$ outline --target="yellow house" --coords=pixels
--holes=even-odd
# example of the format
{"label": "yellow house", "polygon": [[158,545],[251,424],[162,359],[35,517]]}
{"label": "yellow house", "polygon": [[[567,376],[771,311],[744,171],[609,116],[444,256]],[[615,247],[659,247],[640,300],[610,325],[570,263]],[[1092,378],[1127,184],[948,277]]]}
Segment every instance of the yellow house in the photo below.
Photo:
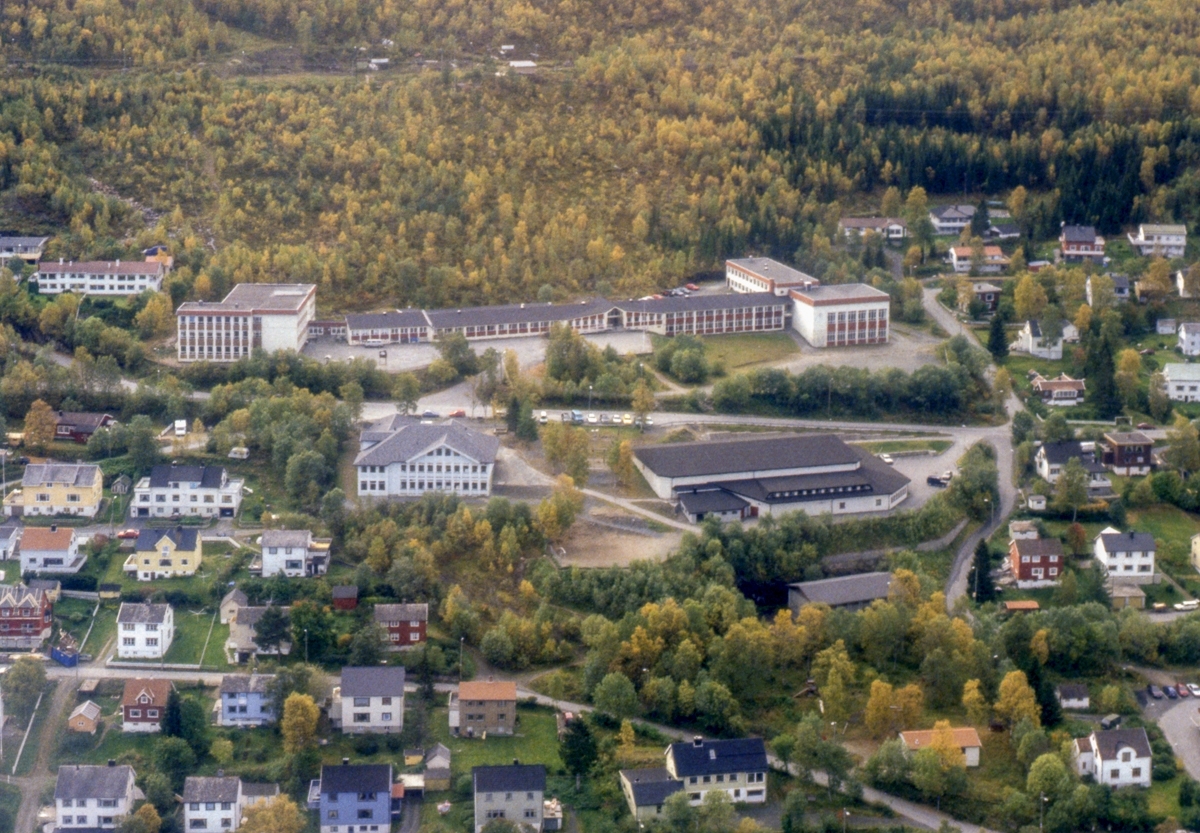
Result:
{"label": "yellow house", "polygon": [[198,530],[178,527],[169,530],[143,529],[139,531],[134,553],[130,555],[123,567],[124,572],[136,574],[138,581],[149,581],[154,579],[190,576],[195,573],[201,562],[201,543]]}
{"label": "yellow house", "polygon": [[22,479],[22,488],[9,493],[3,500],[4,513],[9,516],[66,515],[93,517],[97,514],[103,495],[103,476],[98,465],[77,463],[73,464],[46,463],[28,465]]}

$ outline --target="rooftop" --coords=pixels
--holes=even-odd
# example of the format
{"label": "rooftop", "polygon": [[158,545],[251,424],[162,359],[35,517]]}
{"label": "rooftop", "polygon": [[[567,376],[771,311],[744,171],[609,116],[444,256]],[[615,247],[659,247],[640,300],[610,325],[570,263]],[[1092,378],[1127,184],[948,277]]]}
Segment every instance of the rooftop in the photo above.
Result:
{"label": "rooftop", "polygon": [[276,678],[274,674],[238,674],[234,675],[224,675],[219,690],[219,694],[266,693]]}
{"label": "rooftop", "polygon": [[186,483],[197,484],[202,488],[220,488],[225,476],[225,468],[220,466],[180,465],[161,464],[153,466],[149,479],[150,488],[167,488],[173,483]]}
{"label": "rooftop", "polygon": [[1058,538],[1038,538],[1034,539],[1017,539],[1011,542],[1019,556],[1063,556],[1064,552],[1061,542]]}
{"label": "rooftop", "polygon": [[1150,533],[1130,531],[1126,532],[1119,532],[1110,527],[1098,535],[1107,553],[1135,551],[1146,552],[1156,550],[1155,538]]}
{"label": "rooftop", "polygon": [[142,624],[146,623],[153,624],[160,624],[164,623],[171,608],[169,604],[135,603],[122,602],[119,610],[117,620],[121,624],[129,623]]}
{"label": "rooftop", "polygon": [[372,792],[390,795],[392,780],[392,768],[390,764],[341,764],[321,766],[320,791],[322,795],[334,795],[342,793],[353,793]]}
{"label": "rooftop", "polygon": [[379,312],[346,314],[345,321],[347,328],[353,330],[388,330],[396,328],[428,327],[429,323],[424,311],[419,309],[401,309]]}
{"label": "rooftop", "polygon": [[136,705],[143,694],[148,696],[151,703],[165,703],[170,693],[172,686],[171,680],[165,679],[135,679],[125,679],[122,700],[122,705]]}
{"label": "rooftop", "polygon": [[1144,434],[1140,432],[1111,432],[1104,434],[1105,439],[1120,445],[1153,445],[1152,441]]}
{"label": "rooftop", "polygon": [[1093,243],[1098,237],[1094,226],[1064,225],[1061,232],[1061,239],[1068,243]]}
{"label": "rooftop", "polygon": [[668,754],[674,761],[675,774],[681,778],[699,775],[766,771],[768,767],[765,744],[761,738],[723,739],[709,739],[695,738],[691,741],[678,742],[668,746]]}
{"label": "rooftop", "polygon": [[211,302],[199,301],[183,303],[177,310],[177,314],[204,312],[241,312],[247,314],[260,311],[288,313],[299,311],[310,298],[315,296],[316,286],[311,284],[257,284],[243,283],[235,286],[221,302]]}
{"label": "rooftop", "polygon": [[389,432],[388,428],[397,425],[389,419],[389,425],[373,425],[363,429],[362,442],[376,441],[360,452],[355,460],[355,465],[387,465],[410,460],[440,446],[447,446],[465,457],[482,464],[493,464],[500,444],[497,437],[473,430],[453,420],[437,423],[424,423],[410,420],[402,423]]}
{"label": "rooftop", "polygon": [[381,666],[377,667],[346,667],[341,670],[341,693],[343,697],[403,695],[405,679],[405,669],[401,666]]}
{"label": "rooftop", "polygon": [[374,618],[375,622],[412,621],[427,621],[429,605],[425,603],[411,603],[409,604],[376,604],[374,608]]}
{"label": "rooftop", "polygon": [[[914,730],[901,732],[900,736],[907,748],[911,750],[917,750],[929,747],[933,742],[937,729],[929,730]],[[956,727],[950,729],[954,744],[960,748],[981,747],[981,741],[976,729],[972,727]]]}
{"label": "rooftop", "polygon": [[517,687],[514,681],[489,681],[469,681],[460,683],[458,692],[460,701],[515,701],[517,697]]}
{"label": "rooftop", "polygon": [[240,778],[231,776],[187,776],[185,781],[182,797],[183,803],[202,802],[237,802],[239,798],[241,785]]}
{"label": "rooftop", "polygon": [[135,547],[136,551],[143,552],[156,551],[164,538],[170,540],[178,550],[192,551],[196,549],[199,543],[199,531],[195,528],[176,527],[168,530],[142,528],[139,532]]}
{"label": "rooftop", "polygon": [[774,281],[777,286],[803,285],[807,283],[815,284],[820,283],[818,279],[794,268],[765,257],[749,257],[751,258],[731,259],[727,260],[727,265],[732,265],[760,278]]}
{"label": "rooftop", "polygon": [[1163,368],[1163,375],[1168,381],[1175,382],[1179,382],[1200,381],[1200,364],[1182,363],[1166,363]]}
{"label": "rooftop", "polygon": [[266,530],[262,533],[260,542],[263,547],[282,547],[307,548],[312,541],[312,534],[310,530]]}
{"label": "rooftop", "polygon": [[58,771],[55,792],[55,799],[95,799],[99,798],[120,799],[128,795],[134,776],[132,768],[127,765],[116,765],[104,766],[68,764],[60,767]]}
{"label": "rooftop", "polygon": [[796,434],[792,435],[756,437],[740,439],[688,442],[634,448],[634,456],[659,477],[675,477],[716,476],[750,472],[769,472],[793,468],[837,466],[851,466],[859,463],[860,458],[853,448],[837,437],[829,434]]}
{"label": "rooftop", "polygon": [[1076,700],[1089,698],[1089,691],[1087,685],[1076,683],[1062,683],[1057,686],[1057,693],[1061,699],[1067,699]]}
{"label": "rooftop", "polygon": [[117,261],[61,261],[57,262],[45,261],[38,263],[38,273],[48,275],[85,273],[90,274],[135,275],[159,275],[165,273],[164,264],[157,261]]}
{"label": "rooftop", "polygon": [[887,572],[871,572],[866,573],[788,584],[789,589],[800,595],[806,603],[825,603],[832,607],[869,602],[874,600],[887,598],[891,582],[891,574]]}
{"label": "rooftop", "polygon": [[27,465],[22,481],[24,487],[29,488],[45,485],[60,484],[71,486],[91,486],[95,483],[100,470],[97,465],[80,463],[47,463]]}
{"label": "rooftop", "polygon": [[26,551],[42,551],[59,552],[68,550],[74,540],[75,532],[72,528],[58,528],[53,527],[26,527],[22,535],[21,544],[22,549]]}
{"label": "rooftop", "polygon": [[865,283],[848,283],[844,284],[828,284],[803,288],[794,287],[789,290],[792,297],[808,301],[815,304],[827,304],[856,301],[880,301],[891,298],[887,293]]}
{"label": "rooftop", "polygon": [[1152,754],[1147,734],[1144,728],[1134,728],[1130,729],[1116,729],[1104,731],[1095,731],[1092,736],[1096,750],[1101,760],[1114,760],[1122,748],[1130,748],[1137,757],[1148,758]]}
{"label": "rooftop", "polygon": [[546,770],[542,764],[528,765],[515,764],[500,766],[477,766],[472,769],[474,793],[489,792],[528,791],[545,792]]}
{"label": "rooftop", "polygon": [[633,796],[634,805],[640,807],[661,805],[670,795],[683,790],[683,783],[673,779],[665,768],[631,769],[620,770],[620,775],[628,784]]}

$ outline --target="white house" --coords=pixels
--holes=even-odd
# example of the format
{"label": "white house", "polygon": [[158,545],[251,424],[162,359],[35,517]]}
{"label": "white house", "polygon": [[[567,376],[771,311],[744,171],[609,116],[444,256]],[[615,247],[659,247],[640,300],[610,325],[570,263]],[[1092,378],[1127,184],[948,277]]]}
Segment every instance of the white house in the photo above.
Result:
{"label": "white house", "polygon": [[[976,767],[980,766],[981,741],[977,731],[972,727],[958,727],[948,729],[955,745],[963,752],[966,767]],[[900,732],[900,738],[907,752],[913,753],[932,746],[938,730],[916,730]]]}
{"label": "white house", "polygon": [[1186,250],[1187,230],[1185,225],[1165,224],[1140,224],[1136,235],[1127,234],[1130,245],[1143,256],[1159,256],[1169,259],[1183,257]]}
{"label": "white house", "polygon": [[417,497],[428,492],[445,492],[464,496],[487,497],[490,493],[499,443],[498,438],[468,428],[455,420],[431,423],[397,415],[367,426],[360,435],[360,451],[355,460],[359,497]]}
{"label": "white house", "polygon": [[889,339],[890,295],[863,282],[833,285],[793,287],[788,294],[792,301],[792,326],[811,345],[817,348],[887,343]]}
{"label": "white house", "polygon": [[1094,543],[1094,555],[1097,563],[1115,580],[1137,583],[1149,583],[1154,581],[1156,548],[1155,540],[1149,533],[1131,532],[1122,533],[1112,527],[1108,527],[1097,536]]}
{"label": "white house", "polygon": [[321,541],[314,539],[310,530],[265,530],[261,536],[262,556],[262,568],[261,575],[265,578],[281,574],[290,577],[307,577],[324,575],[328,569],[329,555],[329,539]]}
{"label": "white house", "polygon": [[188,776],[185,781],[182,797],[184,824],[185,831],[211,831],[236,830],[241,824],[241,779],[233,776]]}
{"label": "white house", "polygon": [[176,310],[178,357],[179,362],[209,361],[214,362],[233,362],[250,355],[256,348],[271,353],[282,350],[300,351],[307,342],[310,323],[315,316],[316,285],[308,284],[237,284],[220,303],[199,301],[184,303]]}
{"label": "white house", "polygon": [[240,478],[229,478],[225,468],[220,466],[180,465],[155,465],[148,477],[142,477],[136,485],[130,507],[130,517],[172,517],[176,516],[213,517],[235,517],[242,501],[244,480]]}
{"label": "white house", "polygon": [[869,217],[865,218],[842,218],[839,223],[839,228],[847,240],[861,236],[869,231],[880,235],[888,241],[900,241],[908,236],[907,224],[905,220],[898,218]]}
{"label": "white house", "polygon": [[756,293],[767,292],[786,298],[790,289],[797,287],[814,286],[820,285],[820,281],[812,276],[769,258],[760,257],[726,260],[726,284],[735,293]]}
{"label": "white house", "polygon": [[169,604],[122,603],[118,613],[118,640],[117,651],[119,659],[161,659],[168,651],[175,635],[173,609]]}
{"label": "white house", "polygon": [[334,693],[334,710],[330,713],[331,720],[344,734],[371,733],[399,733],[403,728],[405,668],[401,666],[381,666],[377,667],[345,667],[342,671],[340,687]]}
{"label": "white house", "polygon": [[1061,707],[1067,710],[1087,711],[1090,707],[1090,697],[1088,688],[1085,684],[1073,683],[1064,683],[1057,686],[1056,695]]}
{"label": "white house", "polygon": [[[1112,283],[1114,299],[1118,302],[1126,302],[1130,299],[1131,285],[1127,275],[1114,273],[1106,273]],[[1093,276],[1088,276],[1086,283],[1086,296],[1088,305],[1094,308],[1098,299],[1094,298],[1093,291]]]}
{"label": "white house", "polygon": [[[984,245],[981,260],[978,271],[982,274],[997,274],[1003,271],[1009,264],[1009,259],[1005,257],[1000,247]],[[966,274],[971,271],[975,254],[974,246],[955,246],[950,248],[949,259],[954,272],[960,274]]]}
{"label": "white house", "polygon": [[976,210],[974,205],[949,205],[930,210],[929,217],[936,233],[940,235],[960,233],[964,228],[970,224]]}
{"label": "white house", "polygon": [[57,263],[41,262],[31,280],[37,282],[39,294],[58,294],[69,292],[79,295],[98,296],[119,296],[137,295],[147,291],[160,291],[167,270],[164,263],[154,260],[141,261],[89,262],[65,262],[60,259]]}
{"label": "white house", "polygon": [[1136,786],[1149,787],[1151,783],[1152,751],[1144,728],[1095,731],[1089,736],[1075,740],[1075,762],[1079,776],[1091,775],[1097,783],[1112,787]]}
{"label": "white house", "polygon": [[1108,493],[1112,487],[1111,481],[1107,475],[1107,469],[1095,455],[1095,443],[1070,440],[1042,444],[1035,453],[1034,462],[1038,476],[1051,485],[1056,484],[1064,468],[1071,458],[1077,458],[1087,473],[1089,493]]}
{"label": "white house", "polygon": [[1063,356],[1063,342],[1078,340],[1078,331],[1073,324],[1064,320],[1062,324],[1062,337],[1052,341],[1043,337],[1039,321],[1027,320],[1018,335],[1018,339],[1009,348],[1015,351],[1027,353],[1033,357],[1049,360],[1061,360]]}
{"label": "white house", "polygon": [[55,809],[55,827],[59,830],[85,829],[83,830],[116,829],[124,818],[132,813],[135,802],[145,797],[135,785],[135,773],[131,766],[110,763],[106,766],[65,764],[59,767],[54,795]]}
{"label": "white house", "polygon": [[68,574],[78,573],[87,560],[87,553],[80,553],[80,545],[90,540],[77,530],[53,525],[49,527],[26,527],[20,537],[19,552],[22,573],[45,573]]}
{"label": "white house", "polygon": [[1180,324],[1178,328],[1178,346],[1183,355],[1188,356],[1195,356],[1200,355],[1200,323],[1185,322]]}
{"label": "white house", "polygon": [[731,802],[766,803],[766,774],[768,767],[765,745],[761,738],[718,739],[706,739],[696,736],[692,740],[670,744],[665,753],[665,767],[670,778],[683,783],[691,805],[699,806],[709,791],[723,791]]}
{"label": "white house", "polygon": [[1200,401],[1200,364],[1174,363],[1166,363],[1162,371],[1166,393],[1171,400],[1185,402]]}

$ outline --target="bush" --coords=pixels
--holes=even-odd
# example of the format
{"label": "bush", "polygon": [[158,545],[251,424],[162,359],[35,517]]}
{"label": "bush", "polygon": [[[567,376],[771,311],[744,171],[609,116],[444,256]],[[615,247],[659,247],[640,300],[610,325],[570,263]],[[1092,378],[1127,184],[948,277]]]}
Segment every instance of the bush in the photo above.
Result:
{"label": "bush", "polygon": [[368,756],[376,754],[379,750],[379,744],[377,739],[373,735],[367,734],[356,736],[353,745],[356,752],[361,755]]}
{"label": "bush", "polygon": [[62,589],[65,590],[89,592],[95,592],[99,583],[95,576],[85,575],[68,575],[59,577]]}

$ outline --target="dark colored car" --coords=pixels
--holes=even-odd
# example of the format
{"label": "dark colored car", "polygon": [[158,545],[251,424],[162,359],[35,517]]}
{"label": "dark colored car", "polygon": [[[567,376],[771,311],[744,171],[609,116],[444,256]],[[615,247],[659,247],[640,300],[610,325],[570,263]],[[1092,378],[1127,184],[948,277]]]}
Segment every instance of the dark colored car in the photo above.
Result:
{"label": "dark colored car", "polygon": [[945,488],[948,484],[943,478],[935,475],[931,475],[927,477],[927,482],[929,485],[941,488]]}
{"label": "dark colored car", "polygon": [[1140,430],[1149,430],[1154,428],[1155,426],[1149,423],[1144,422],[1138,423],[1136,427]]}
{"label": "dark colored car", "polygon": [[1168,699],[1174,700],[1178,699],[1179,695],[1174,686],[1168,685],[1163,688],[1165,694]]}
{"label": "dark colored car", "polygon": [[1150,685],[1148,688],[1148,692],[1150,696],[1154,699],[1162,699],[1164,695],[1163,690],[1156,685]]}
{"label": "dark colored car", "polygon": [[438,418],[439,416],[438,412],[430,410],[427,410],[422,413],[422,418]]}

